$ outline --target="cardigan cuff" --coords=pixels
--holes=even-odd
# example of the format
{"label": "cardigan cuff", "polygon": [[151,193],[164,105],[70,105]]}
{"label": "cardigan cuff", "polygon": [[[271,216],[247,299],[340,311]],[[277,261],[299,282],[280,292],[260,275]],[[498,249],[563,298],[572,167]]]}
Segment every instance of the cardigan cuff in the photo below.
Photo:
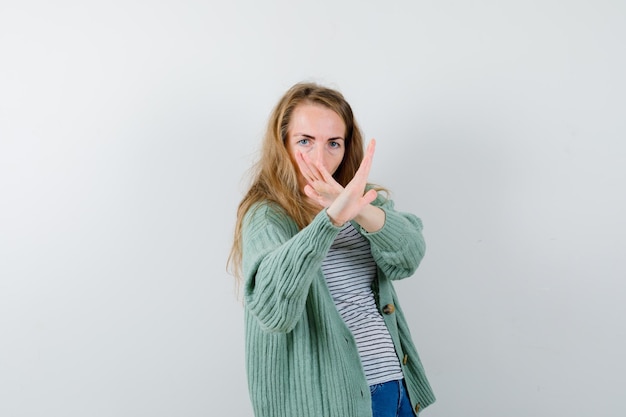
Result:
{"label": "cardigan cuff", "polygon": [[388,210],[384,207],[380,207],[385,213],[385,223],[379,230],[371,233],[362,228],[359,229],[362,234],[371,242],[382,248],[390,248],[397,247],[399,243],[402,245],[399,241],[407,232],[407,227],[415,227],[407,222],[399,213],[392,210]]}

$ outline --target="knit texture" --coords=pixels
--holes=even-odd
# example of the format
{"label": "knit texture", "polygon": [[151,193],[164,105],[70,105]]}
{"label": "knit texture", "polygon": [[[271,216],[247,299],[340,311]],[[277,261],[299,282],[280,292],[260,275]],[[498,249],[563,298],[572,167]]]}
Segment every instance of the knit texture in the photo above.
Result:
{"label": "knit texture", "polygon": [[[256,417],[367,417],[372,415],[370,394],[354,338],[338,313],[327,287],[321,268],[325,256],[341,228],[333,225],[323,209],[309,225],[300,231],[295,223],[280,208],[270,204],[257,204],[245,215],[243,226],[243,258],[246,346],[246,362],[250,397]],[[435,401],[391,281],[411,276],[419,265],[425,250],[421,221],[413,215],[394,211],[392,201],[377,199],[374,203],[385,211],[386,216],[384,228],[374,233],[367,233],[354,223],[355,228],[370,241],[372,254],[378,267],[378,277],[374,286],[378,307],[381,311],[385,305],[393,304],[396,311],[383,317],[391,335],[402,367],[413,408],[419,403],[421,410]]]}

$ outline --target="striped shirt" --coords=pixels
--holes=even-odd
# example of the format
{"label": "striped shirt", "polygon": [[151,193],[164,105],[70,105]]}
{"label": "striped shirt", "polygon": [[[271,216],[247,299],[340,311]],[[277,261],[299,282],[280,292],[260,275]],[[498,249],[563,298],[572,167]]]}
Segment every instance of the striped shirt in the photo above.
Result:
{"label": "striped shirt", "polygon": [[390,334],[376,305],[372,288],[373,281],[376,277],[377,266],[371,254],[369,242],[348,222],[340,232],[334,241],[322,264],[322,270],[332,297],[340,315],[354,336],[368,384],[372,385],[404,378],[394,347]]}

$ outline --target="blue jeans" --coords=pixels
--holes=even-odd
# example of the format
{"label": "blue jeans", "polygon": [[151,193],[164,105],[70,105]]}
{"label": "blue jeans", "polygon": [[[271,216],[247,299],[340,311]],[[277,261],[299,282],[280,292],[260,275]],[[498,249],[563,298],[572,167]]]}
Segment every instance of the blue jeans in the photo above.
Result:
{"label": "blue jeans", "polygon": [[370,390],[372,402],[373,417],[415,417],[414,413],[406,391],[404,380],[398,380],[370,386]]}

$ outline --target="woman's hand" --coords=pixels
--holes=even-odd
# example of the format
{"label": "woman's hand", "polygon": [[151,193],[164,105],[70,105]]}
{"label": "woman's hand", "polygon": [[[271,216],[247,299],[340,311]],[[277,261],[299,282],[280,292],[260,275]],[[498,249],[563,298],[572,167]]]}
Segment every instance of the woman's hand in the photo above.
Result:
{"label": "woman's hand", "polygon": [[375,190],[370,190],[364,194],[365,188],[372,163],[376,140],[372,139],[368,145],[365,155],[354,177],[345,188],[338,184],[321,162],[317,164],[312,163],[306,154],[296,153],[296,161],[304,178],[307,182],[304,188],[305,194],[321,206],[327,208],[327,213],[333,223],[338,226],[357,217],[365,207],[375,200],[377,194]]}

